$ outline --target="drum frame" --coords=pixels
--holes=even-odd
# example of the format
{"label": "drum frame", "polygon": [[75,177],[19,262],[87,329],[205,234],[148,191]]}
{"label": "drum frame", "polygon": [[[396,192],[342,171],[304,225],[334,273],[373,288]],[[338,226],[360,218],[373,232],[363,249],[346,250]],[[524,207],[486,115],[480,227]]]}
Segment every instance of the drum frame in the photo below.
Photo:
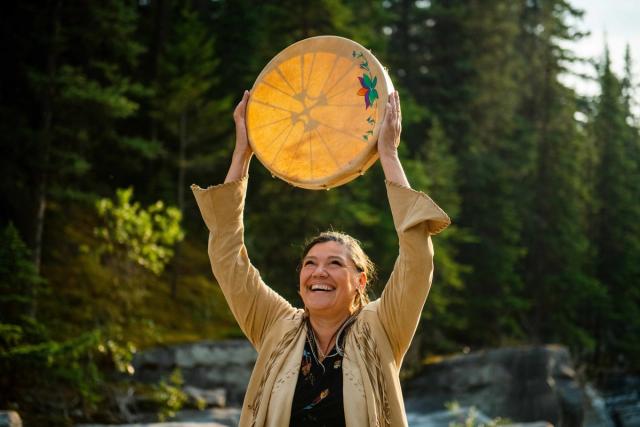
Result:
{"label": "drum frame", "polygon": [[265,76],[289,58],[309,53],[309,47],[320,46],[332,53],[348,50],[354,60],[358,59],[374,69],[377,75],[383,77],[377,80],[377,116],[374,125],[365,138],[368,144],[368,148],[364,150],[357,156],[349,160],[343,168],[334,174],[316,179],[295,181],[277,171],[270,169],[267,162],[255,148],[252,136],[249,109],[251,105],[251,97],[247,109],[247,130],[250,144],[261,163],[275,176],[292,185],[297,187],[314,190],[329,189],[342,185],[365,173],[378,159],[377,142],[379,132],[385,112],[388,97],[394,90],[393,84],[386,70],[371,52],[356,42],[349,39],[337,36],[318,36],[301,40],[291,45],[279,53],[266,65],[258,76],[251,90],[252,95]]}

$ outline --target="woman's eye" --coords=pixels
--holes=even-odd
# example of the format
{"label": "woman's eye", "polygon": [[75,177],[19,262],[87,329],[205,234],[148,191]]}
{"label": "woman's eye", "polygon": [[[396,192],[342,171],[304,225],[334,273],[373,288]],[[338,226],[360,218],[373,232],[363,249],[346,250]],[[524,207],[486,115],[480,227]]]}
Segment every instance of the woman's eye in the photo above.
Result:
{"label": "woman's eye", "polygon": [[307,260],[309,261],[305,261],[303,265],[306,266],[313,265],[313,261]]}
{"label": "woman's eye", "polygon": [[342,266],[342,263],[339,261],[335,260],[330,263],[334,265]]}

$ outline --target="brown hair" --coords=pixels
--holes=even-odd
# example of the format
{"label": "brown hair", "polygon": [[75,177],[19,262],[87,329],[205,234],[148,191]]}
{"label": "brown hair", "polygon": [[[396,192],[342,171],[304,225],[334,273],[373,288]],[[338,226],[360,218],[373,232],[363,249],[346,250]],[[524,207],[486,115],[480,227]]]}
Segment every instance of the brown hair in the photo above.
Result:
{"label": "brown hair", "polygon": [[368,283],[374,280],[376,275],[375,266],[371,260],[363,250],[359,241],[351,236],[345,233],[334,231],[325,231],[312,238],[306,242],[304,247],[298,268],[300,270],[302,262],[307,255],[311,248],[317,244],[333,241],[341,244],[347,248],[350,258],[353,262],[357,270],[365,274],[366,280],[365,288],[363,292],[358,291],[358,295],[356,297],[355,304],[358,310],[362,308],[371,301],[367,293],[367,287]]}

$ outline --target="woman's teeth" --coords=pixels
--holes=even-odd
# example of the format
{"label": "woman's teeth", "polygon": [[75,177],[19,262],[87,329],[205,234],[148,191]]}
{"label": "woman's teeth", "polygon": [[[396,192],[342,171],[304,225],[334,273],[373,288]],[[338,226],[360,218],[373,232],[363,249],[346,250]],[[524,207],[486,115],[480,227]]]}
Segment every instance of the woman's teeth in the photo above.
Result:
{"label": "woman's teeth", "polygon": [[323,291],[328,292],[333,290],[333,288],[328,285],[319,284],[315,284],[311,286],[311,291]]}

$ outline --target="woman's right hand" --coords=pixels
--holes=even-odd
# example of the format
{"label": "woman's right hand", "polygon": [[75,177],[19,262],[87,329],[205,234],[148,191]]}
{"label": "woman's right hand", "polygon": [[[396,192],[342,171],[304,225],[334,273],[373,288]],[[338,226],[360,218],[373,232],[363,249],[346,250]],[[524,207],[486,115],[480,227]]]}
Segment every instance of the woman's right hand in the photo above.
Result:
{"label": "woman's right hand", "polygon": [[250,156],[252,152],[248,139],[245,115],[246,117],[246,108],[249,98],[249,91],[245,89],[243,97],[236,107],[233,114],[236,131],[236,142],[234,151],[234,155]]}
{"label": "woman's right hand", "polygon": [[253,152],[249,143],[246,126],[246,109],[250,94],[249,91],[245,90],[243,97],[235,109],[233,115],[236,131],[236,139],[235,146],[230,167],[224,182],[236,181],[240,179],[248,173],[249,165]]}

